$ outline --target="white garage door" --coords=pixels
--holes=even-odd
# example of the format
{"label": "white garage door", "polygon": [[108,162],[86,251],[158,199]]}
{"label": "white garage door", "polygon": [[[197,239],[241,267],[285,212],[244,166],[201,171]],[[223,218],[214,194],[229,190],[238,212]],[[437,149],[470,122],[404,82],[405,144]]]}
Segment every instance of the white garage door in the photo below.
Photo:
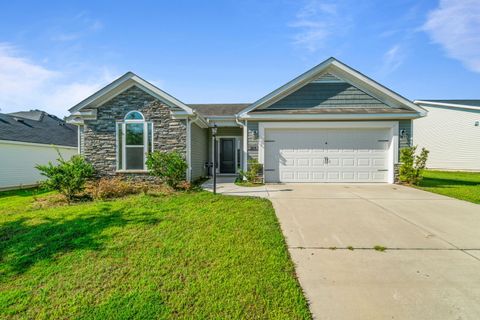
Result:
{"label": "white garage door", "polygon": [[265,129],[265,154],[264,158],[265,178],[266,182],[388,182],[388,150],[390,142],[390,129],[362,129]]}

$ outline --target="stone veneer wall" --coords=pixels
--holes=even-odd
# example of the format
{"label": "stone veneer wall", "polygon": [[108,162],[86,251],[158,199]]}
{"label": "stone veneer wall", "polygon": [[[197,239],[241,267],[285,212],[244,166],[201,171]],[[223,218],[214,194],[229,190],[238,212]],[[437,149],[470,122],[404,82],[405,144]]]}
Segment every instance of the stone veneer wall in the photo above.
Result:
{"label": "stone veneer wall", "polygon": [[98,108],[96,120],[85,121],[84,132],[84,153],[86,160],[93,164],[96,171],[97,176],[113,176],[117,175],[126,176],[130,178],[144,180],[152,180],[153,178],[145,173],[120,173],[116,172],[116,121],[123,121],[125,116],[129,111],[136,110],[140,111],[144,116],[146,121],[153,122],[153,140],[154,150],[171,151],[178,151],[186,157],[186,141],[187,129],[185,120],[175,120],[171,118],[170,113],[171,108],[164,104],[154,97],[134,86],[114,98]]}

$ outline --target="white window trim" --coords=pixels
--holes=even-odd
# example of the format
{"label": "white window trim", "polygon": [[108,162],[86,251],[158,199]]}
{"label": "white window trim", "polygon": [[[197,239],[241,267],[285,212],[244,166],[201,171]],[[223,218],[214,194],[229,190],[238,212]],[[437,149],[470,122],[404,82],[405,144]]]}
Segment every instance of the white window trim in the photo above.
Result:
{"label": "white window trim", "polygon": [[[132,110],[126,114],[123,121],[117,121],[115,130],[116,140],[116,172],[128,172],[135,173],[148,172],[146,164],[146,157],[145,155],[149,152],[148,147],[148,127],[151,126],[151,139],[150,143],[151,145],[150,152],[153,152],[154,148],[154,126],[153,122],[146,121],[144,116],[141,112],[136,110]],[[126,141],[126,130],[127,124],[143,123],[143,145],[145,161],[142,169],[126,169],[126,152],[127,148]],[[130,113],[135,112],[140,113],[143,119],[126,119]],[[118,133],[118,126],[121,125],[122,131],[122,137],[120,137],[122,140],[122,150],[118,150],[120,149],[118,144],[119,140]],[[122,154],[122,162],[120,168],[118,162],[119,156],[119,152],[123,153]],[[139,148],[141,146],[135,145],[136,146],[130,145],[130,147],[135,147]]]}
{"label": "white window trim", "polygon": [[388,183],[394,183],[394,165],[398,162],[399,136],[398,138],[399,130],[399,121],[352,121],[350,122],[260,122],[259,125],[258,152],[258,162],[264,165],[264,152],[265,130],[274,128],[295,129],[327,128],[383,128],[390,129],[390,144],[388,150]]}

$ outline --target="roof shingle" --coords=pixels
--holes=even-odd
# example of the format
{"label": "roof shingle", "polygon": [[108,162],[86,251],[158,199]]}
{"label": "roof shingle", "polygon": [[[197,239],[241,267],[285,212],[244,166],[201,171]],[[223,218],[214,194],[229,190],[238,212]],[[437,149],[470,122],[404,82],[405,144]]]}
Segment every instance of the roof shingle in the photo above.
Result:
{"label": "roof shingle", "polygon": [[77,128],[73,125],[68,124],[63,120],[40,110],[32,110],[30,111],[23,111],[7,114],[0,113],[0,140],[4,140],[44,144],[50,144],[62,146],[68,146],[77,147]]}

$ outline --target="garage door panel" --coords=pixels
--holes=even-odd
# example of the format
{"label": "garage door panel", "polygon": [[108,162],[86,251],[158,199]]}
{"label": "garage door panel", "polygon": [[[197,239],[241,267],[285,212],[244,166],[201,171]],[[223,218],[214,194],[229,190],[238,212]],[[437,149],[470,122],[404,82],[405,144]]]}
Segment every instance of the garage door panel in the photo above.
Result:
{"label": "garage door panel", "polygon": [[[388,168],[388,148],[389,142],[385,142],[389,134],[389,130],[384,129],[272,129],[266,129],[266,139],[275,142],[266,144],[265,149],[265,168],[277,169],[275,173],[267,172],[265,176],[267,182],[386,182],[388,177],[388,171],[380,171]],[[328,158],[328,162],[324,161]]]}
{"label": "garage door panel", "polygon": [[373,180],[375,181],[379,181],[381,182],[386,181],[387,177],[387,172],[381,171],[376,171],[378,172],[373,172]]}
{"label": "garage door panel", "polygon": [[344,171],[340,174],[342,174],[342,180],[348,180],[352,181],[355,180],[355,172],[351,171]]}
{"label": "garage door panel", "polygon": [[384,158],[373,158],[372,161],[373,161],[372,165],[376,167],[384,167],[386,166],[386,162]]}
{"label": "garage door panel", "polygon": [[342,166],[345,167],[351,167],[355,166],[355,159],[353,158],[346,158],[342,159]]}
{"label": "garage door panel", "polygon": [[310,166],[310,162],[309,159],[297,159],[296,164],[297,166],[302,167],[308,167]]}
{"label": "garage door panel", "polygon": [[358,173],[357,171],[357,176],[359,181],[363,181],[367,182],[367,181],[371,180],[370,177],[370,172],[366,171],[359,171]]}
{"label": "garage door panel", "polygon": [[369,158],[358,158],[357,161],[357,166],[362,167],[366,167],[370,166],[371,163],[371,159]]}

